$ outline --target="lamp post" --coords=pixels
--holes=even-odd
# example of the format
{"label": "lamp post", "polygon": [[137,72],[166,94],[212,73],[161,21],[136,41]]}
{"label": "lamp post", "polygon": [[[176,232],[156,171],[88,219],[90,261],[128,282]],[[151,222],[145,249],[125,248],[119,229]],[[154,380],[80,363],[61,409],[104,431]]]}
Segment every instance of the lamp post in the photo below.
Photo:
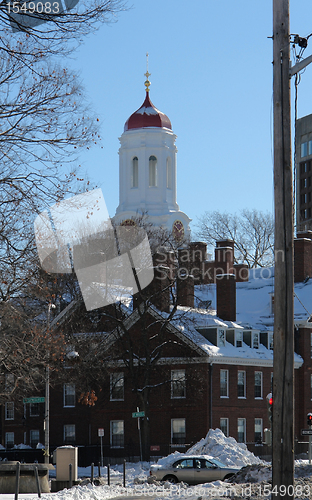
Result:
{"label": "lamp post", "polygon": [[[50,401],[49,390],[49,362],[46,367],[45,390],[45,411],[44,426],[45,440],[44,463],[49,463],[49,405]],[[50,323],[50,316],[51,308],[55,310],[55,305],[50,303],[48,306],[47,323],[46,327],[47,329],[47,333],[49,333]]]}

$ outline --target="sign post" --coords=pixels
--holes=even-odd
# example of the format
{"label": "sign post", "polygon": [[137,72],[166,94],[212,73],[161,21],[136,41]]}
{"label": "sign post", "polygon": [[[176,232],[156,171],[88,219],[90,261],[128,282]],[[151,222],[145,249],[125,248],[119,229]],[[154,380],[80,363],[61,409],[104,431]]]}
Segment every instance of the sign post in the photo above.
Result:
{"label": "sign post", "polygon": [[137,407],[137,411],[132,413],[132,418],[137,418],[138,420],[139,441],[140,449],[140,459],[142,463],[142,450],[141,433],[140,422],[140,418],[145,416],[145,412],[139,410],[139,407]]}
{"label": "sign post", "polygon": [[98,428],[98,435],[100,438],[101,454],[101,467],[103,467],[103,443],[102,439],[104,435],[104,428]]}

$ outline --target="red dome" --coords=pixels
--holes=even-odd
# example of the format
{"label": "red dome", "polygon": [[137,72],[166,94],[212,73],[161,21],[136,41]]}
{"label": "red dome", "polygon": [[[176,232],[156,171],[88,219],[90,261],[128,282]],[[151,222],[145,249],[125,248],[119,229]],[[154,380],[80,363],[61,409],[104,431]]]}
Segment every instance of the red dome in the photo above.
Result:
{"label": "red dome", "polygon": [[140,108],[131,115],[126,122],[124,127],[124,131],[141,128],[154,127],[168,128],[171,129],[171,123],[168,117],[154,106],[150,100],[149,96],[149,92],[146,92],[145,100]]}

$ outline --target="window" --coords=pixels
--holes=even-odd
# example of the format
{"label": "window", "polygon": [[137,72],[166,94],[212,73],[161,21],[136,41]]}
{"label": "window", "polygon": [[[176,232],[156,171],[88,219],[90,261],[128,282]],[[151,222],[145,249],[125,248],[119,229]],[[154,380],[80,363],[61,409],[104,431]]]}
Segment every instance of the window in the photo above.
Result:
{"label": "window", "polygon": [[30,445],[32,448],[36,448],[37,445],[40,441],[40,435],[39,430],[30,430]]}
{"label": "window", "polygon": [[246,439],[246,419],[244,418],[239,418],[237,422],[238,422],[237,433],[237,442],[242,443],[244,443]]}
{"label": "window", "polygon": [[135,156],[132,160],[131,180],[131,187],[133,188],[137,188],[138,186],[138,158],[136,157]]}
{"label": "window", "polygon": [[14,446],[14,432],[6,432],[5,435],[5,444],[6,448],[10,448]]}
{"label": "window", "polygon": [[186,396],[186,387],[185,370],[172,370],[171,373],[171,398],[185,398]]}
{"label": "window", "polygon": [[254,393],[254,397],[257,399],[262,399],[262,372],[255,372],[255,378]]}
{"label": "window", "polygon": [[254,349],[258,349],[259,347],[259,332],[253,332],[253,341],[252,346]]}
{"label": "window", "polygon": [[168,189],[171,189],[172,187],[172,175],[171,162],[171,158],[169,157],[167,158],[166,167],[166,184]]}
{"label": "window", "polygon": [[39,403],[30,403],[30,417],[39,416],[40,414],[40,412]]}
{"label": "window", "polygon": [[110,422],[110,443],[111,447],[116,448],[123,448],[124,446],[124,421],[122,420],[115,420]]}
{"label": "window", "polygon": [[238,398],[245,398],[246,396],[246,372],[244,371],[238,371],[237,388],[237,394]]}
{"label": "window", "polygon": [[14,375],[12,374],[5,374],[5,392],[11,393],[14,389]]}
{"label": "window", "polygon": [[71,384],[64,384],[63,401],[64,408],[65,407],[75,407],[75,385]]}
{"label": "window", "polygon": [[156,187],[157,185],[157,158],[154,156],[150,156],[149,159],[149,187]]}
{"label": "window", "polygon": [[307,156],[307,142],[303,142],[301,145],[301,157],[303,157]]}
{"label": "window", "polygon": [[236,331],[235,335],[236,341],[236,347],[242,347],[243,339],[243,332],[241,331]]}
{"label": "window", "polygon": [[272,350],[273,350],[273,333],[269,333],[269,349]]}
{"label": "window", "polygon": [[116,373],[112,373],[110,376],[110,399],[111,401],[118,400],[120,401],[124,400],[124,373],[122,372],[118,372]]}
{"label": "window", "polygon": [[227,438],[229,434],[228,432],[229,420],[228,418],[227,418],[220,418],[220,428],[223,433]]}
{"label": "window", "polygon": [[220,347],[224,347],[225,345],[225,330],[221,329],[219,329],[218,332],[218,346]]}
{"label": "window", "polygon": [[71,444],[69,445],[75,444],[75,425],[73,424],[68,424],[63,426],[63,435],[64,443],[67,444]]}
{"label": "window", "polygon": [[221,368],[220,373],[220,397],[228,397],[229,392],[228,381],[228,370],[222,370]]}
{"label": "window", "polygon": [[5,405],[5,420],[14,420],[14,402],[6,402]]}
{"label": "window", "polygon": [[311,385],[310,398],[312,402],[312,374],[311,376],[311,383],[310,381]]}
{"label": "window", "polygon": [[174,444],[185,444],[186,436],[185,423],[185,419],[183,418],[179,418],[181,419],[172,419],[171,422],[171,443]]}
{"label": "window", "polygon": [[254,440],[256,444],[261,444],[263,439],[262,430],[263,426],[262,425],[262,419],[260,418],[255,418],[254,431]]}

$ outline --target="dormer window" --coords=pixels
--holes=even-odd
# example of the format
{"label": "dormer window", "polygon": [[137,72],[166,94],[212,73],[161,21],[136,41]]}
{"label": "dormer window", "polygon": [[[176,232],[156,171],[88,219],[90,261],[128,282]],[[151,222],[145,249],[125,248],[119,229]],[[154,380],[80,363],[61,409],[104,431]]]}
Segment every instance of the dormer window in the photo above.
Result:
{"label": "dormer window", "polygon": [[149,187],[157,187],[157,158],[154,156],[150,156],[149,159]]}
{"label": "dormer window", "polygon": [[242,347],[243,339],[243,332],[241,331],[236,331],[235,336],[235,343],[236,347]]}
{"label": "dormer window", "polygon": [[218,332],[218,347],[225,347],[225,330],[221,329],[219,329]]}
{"label": "dormer window", "polygon": [[259,347],[259,332],[253,332],[253,337],[252,346],[254,349],[258,349]]}
{"label": "dormer window", "polygon": [[131,188],[137,188],[138,186],[138,158],[136,157],[135,156],[132,160],[131,179]]}

